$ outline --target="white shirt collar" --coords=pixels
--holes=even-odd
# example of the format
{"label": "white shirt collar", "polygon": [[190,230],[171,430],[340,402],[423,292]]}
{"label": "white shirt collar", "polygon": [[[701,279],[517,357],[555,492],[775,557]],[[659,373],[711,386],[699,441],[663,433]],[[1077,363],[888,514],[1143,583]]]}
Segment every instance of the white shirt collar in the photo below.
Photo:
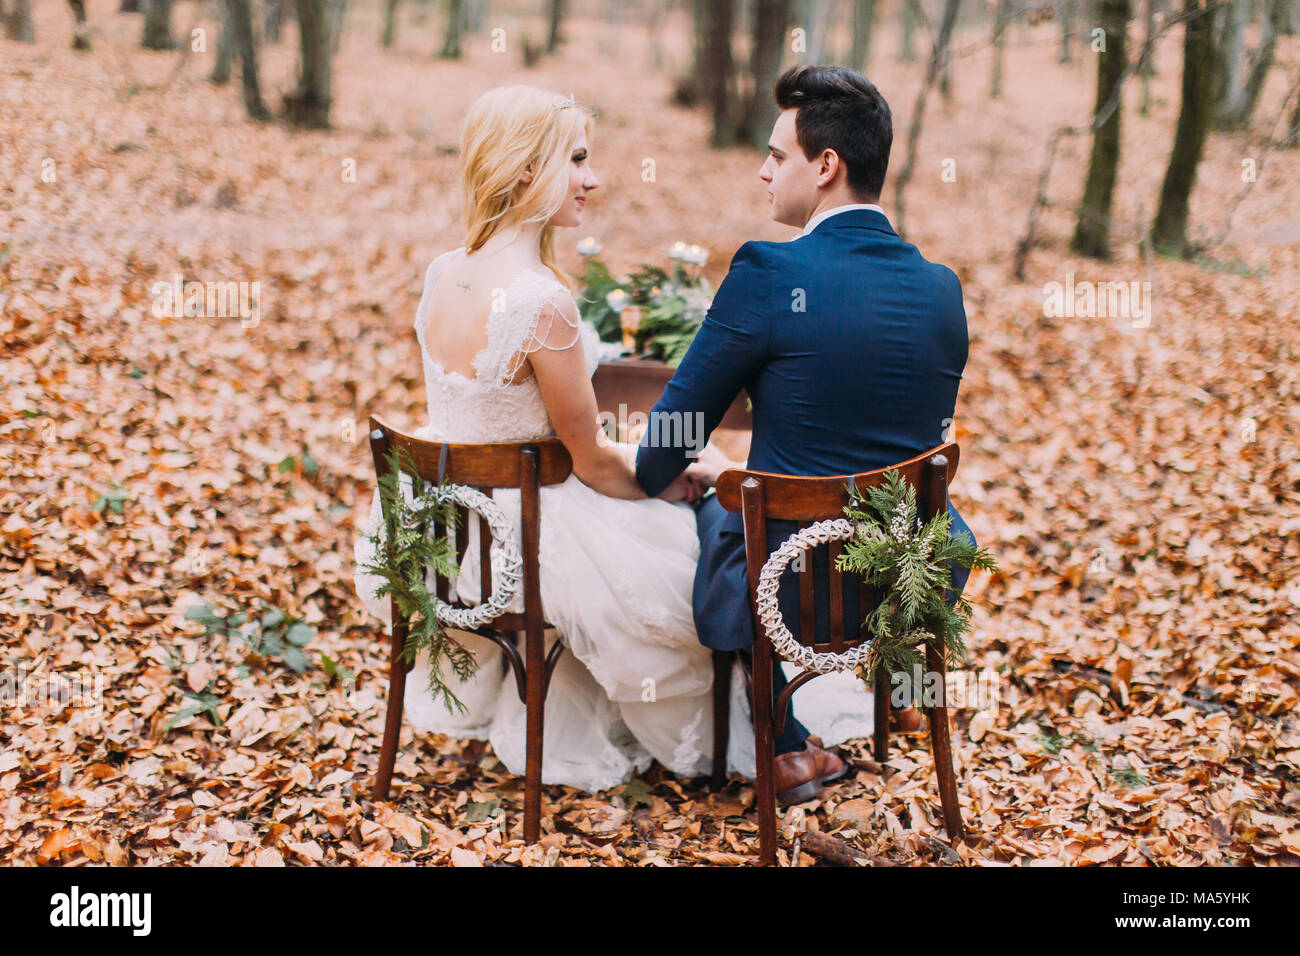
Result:
{"label": "white shirt collar", "polygon": [[822,222],[833,215],[854,210],[874,210],[884,214],[883,208],[876,204],[847,204],[823,211],[809,221],[802,230],[801,237],[809,234]]}

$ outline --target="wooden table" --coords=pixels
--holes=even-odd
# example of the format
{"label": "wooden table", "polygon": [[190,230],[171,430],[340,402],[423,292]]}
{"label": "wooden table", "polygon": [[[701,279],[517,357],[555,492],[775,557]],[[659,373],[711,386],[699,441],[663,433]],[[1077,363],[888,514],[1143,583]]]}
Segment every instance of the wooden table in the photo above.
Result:
{"label": "wooden table", "polygon": [[[625,416],[637,411],[647,415],[662,395],[675,370],[659,360],[621,358],[601,362],[592,378],[599,410],[619,416],[619,405],[623,406]],[[747,458],[752,428],[752,414],[746,407],[747,397],[743,391],[728,409],[712,439],[728,456],[740,460]]]}

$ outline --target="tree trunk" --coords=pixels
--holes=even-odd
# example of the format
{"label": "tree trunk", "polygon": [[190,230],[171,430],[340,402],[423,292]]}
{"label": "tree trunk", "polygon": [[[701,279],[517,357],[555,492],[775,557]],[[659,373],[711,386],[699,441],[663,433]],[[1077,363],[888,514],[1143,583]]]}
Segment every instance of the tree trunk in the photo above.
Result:
{"label": "tree trunk", "polygon": [[604,24],[600,34],[599,51],[602,56],[609,58],[617,57],[619,53],[622,20],[626,3],[606,3],[603,20]]}
{"label": "tree trunk", "polygon": [[1282,13],[1288,0],[1271,0],[1261,20],[1260,46],[1252,53],[1249,73],[1235,96],[1230,95],[1225,108],[1218,116],[1218,127],[1224,129],[1241,129],[1248,125],[1256,106],[1274,59],[1276,36],[1281,25]]}
{"label": "tree trunk", "polygon": [[1056,15],[1060,22],[1061,34],[1061,47],[1058,62],[1063,63],[1072,63],[1072,29],[1075,11],[1076,0],[1056,0]]}
{"label": "tree trunk", "polygon": [[1281,35],[1290,36],[1297,34],[1296,15],[1296,10],[1297,0],[1290,0],[1284,3],[1278,31]]}
{"label": "tree trunk", "polygon": [[462,0],[448,0],[448,19],[444,42],[440,55],[441,57],[451,59],[459,58],[461,54],[460,40],[461,34],[462,6]]}
{"label": "tree trunk", "polygon": [[[1088,175],[1075,229],[1070,246],[1073,252],[1099,259],[1110,259],[1110,219],[1115,181],[1120,153],[1122,101],[1102,124],[1094,129]],[[1094,122],[1111,98],[1126,66],[1125,49],[1126,24],[1131,14],[1129,0],[1102,0],[1100,8],[1100,26],[1105,32],[1105,51],[1098,54],[1098,74],[1094,113]]]}
{"label": "tree trunk", "polygon": [[143,49],[158,50],[169,50],[175,47],[170,30],[172,0],[145,0],[142,45]]}
{"label": "tree trunk", "polygon": [[730,89],[733,72],[731,41],[733,13],[732,0],[706,0],[705,40],[704,59],[700,66],[702,70],[701,87],[705,97],[711,108],[713,124],[712,144],[719,148],[731,145],[736,141],[736,129],[733,117]]}
{"label": "tree trunk", "polygon": [[[1251,19],[1253,0],[1234,0],[1224,11],[1226,26],[1221,42],[1226,46],[1229,59],[1229,68],[1224,79],[1222,100],[1218,105],[1225,110],[1235,103],[1239,103],[1243,93],[1245,82],[1245,52],[1246,30]],[[1265,9],[1261,18],[1262,29],[1267,30],[1270,3],[1264,0]],[[1272,36],[1262,35],[1262,42],[1271,43]]]}
{"label": "tree trunk", "polygon": [[995,17],[993,37],[993,58],[992,77],[990,91],[990,98],[998,98],[1001,94],[1003,73],[1006,29],[1010,15],[1010,0],[998,0]]}
{"label": "tree trunk", "polygon": [[463,27],[465,31],[476,35],[482,33],[485,18],[487,14],[488,0],[467,0],[464,8]]}
{"label": "tree trunk", "polygon": [[230,81],[234,50],[234,31],[231,21],[231,12],[228,2],[217,2],[217,14],[220,20],[220,35],[218,41],[213,71],[209,79],[213,84],[224,85]]}
{"label": "tree trunk", "polygon": [[803,0],[802,20],[807,30],[807,63],[823,63],[832,62],[837,59],[830,51],[830,44],[834,19],[833,0]]}
{"label": "tree trunk", "polygon": [[793,0],[791,14],[792,26],[802,30],[804,47],[802,51],[794,50],[800,62],[807,63],[817,63],[819,58],[817,42],[819,38],[817,33],[816,14],[812,0]]}
{"label": "tree trunk", "polygon": [[[1151,98],[1151,79],[1156,73],[1154,55],[1149,55],[1143,63],[1140,70],[1141,82],[1141,101],[1139,112],[1143,117],[1148,116]],[[1156,14],[1159,0],[1144,0],[1144,46],[1151,42],[1156,33]]]}
{"label": "tree trunk", "polygon": [[400,0],[385,0],[383,28],[381,43],[385,49],[391,48],[395,40],[397,27],[397,12]]}
{"label": "tree trunk", "polygon": [[869,62],[871,41],[878,0],[854,0],[853,15],[852,44],[850,58],[850,67],[860,72],[865,72]]}
{"label": "tree trunk", "polygon": [[283,20],[284,0],[266,0],[263,4],[263,38],[266,43],[277,44],[280,40]]}
{"label": "tree trunk", "polygon": [[1300,142],[1300,96],[1297,96],[1296,103],[1293,110],[1288,129],[1283,141],[1284,148],[1295,148]]}
{"label": "tree trunk", "polygon": [[399,0],[386,0],[384,11],[383,31],[381,39],[382,46],[386,49],[391,48],[395,39],[397,23],[397,11]]}
{"label": "tree trunk", "polygon": [[660,36],[660,24],[668,6],[668,0],[650,0],[648,7],[647,26],[647,31],[649,38],[649,59],[650,67],[653,72],[661,72],[663,65],[663,57],[662,42]]}
{"label": "tree trunk", "polygon": [[30,7],[30,0],[14,0],[14,8],[5,18],[6,35],[8,39],[28,43],[34,43],[35,39]]}
{"label": "tree trunk", "polygon": [[1188,250],[1186,234],[1190,199],[1210,122],[1211,68],[1213,39],[1211,18],[1199,13],[1204,9],[1199,0],[1185,0],[1184,11],[1192,17],[1184,25],[1184,47],[1181,107],[1173,146],[1152,231],[1152,241],[1157,251],[1165,255],[1184,256]]}
{"label": "tree trunk", "polygon": [[565,9],[565,0],[550,0],[550,17],[548,35],[545,51],[548,55],[556,53],[562,40],[561,31]]}
{"label": "tree trunk", "polygon": [[253,24],[250,0],[226,0],[229,10],[227,22],[233,35],[233,44],[240,58],[243,97],[249,118],[258,121],[270,120],[270,114],[263,101],[260,88],[256,39]]}
{"label": "tree trunk", "polygon": [[87,50],[91,49],[90,40],[90,28],[87,19],[84,0],[67,0],[74,16],[74,27],[73,50]]}
{"label": "tree trunk", "polygon": [[754,83],[741,123],[742,135],[757,148],[765,151],[771,130],[779,111],[774,101],[773,90],[779,74],[790,10],[789,0],[756,0],[753,19],[753,41],[751,51],[751,71]]}
{"label": "tree trunk", "polygon": [[119,9],[119,13],[141,13],[140,0],[122,0]]}
{"label": "tree trunk", "polygon": [[335,55],[339,49],[348,4],[348,0],[330,0],[327,7],[328,30],[330,38],[330,52]]}
{"label": "tree trunk", "polygon": [[1245,31],[1250,11],[1250,0],[1232,0],[1227,5],[1214,10],[1212,17],[1212,42],[1211,107],[1212,122],[1217,128],[1220,116],[1228,109],[1228,104],[1238,99],[1243,83],[1243,68]]}
{"label": "tree trunk", "polygon": [[300,56],[298,87],[284,98],[283,106],[286,119],[295,126],[313,128],[328,128],[332,98],[331,89],[331,46],[329,34],[328,9],[329,0],[294,0],[299,24]]}
{"label": "tree trunk", "polygon": [[902,0],[901,8],[902,32],[900,60],[910,62],[916,59],[914,36],[917,18],[915,6],[920,0]]}

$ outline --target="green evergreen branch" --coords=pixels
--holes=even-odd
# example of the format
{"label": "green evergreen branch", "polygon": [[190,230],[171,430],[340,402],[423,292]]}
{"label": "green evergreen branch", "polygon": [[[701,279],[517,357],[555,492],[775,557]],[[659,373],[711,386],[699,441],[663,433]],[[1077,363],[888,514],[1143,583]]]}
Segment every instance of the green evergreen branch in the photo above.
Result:
{"label": "green evergreen branch", "polygon": [[[435,699],[441,698],[450,713],[453,706],[463,714],[467,710],[443,679],[443,668],[447,665],[460,681],[470,679],[478,669],[474,654],[446,632],[437,618],[436,582],[439,575],[453,581],[459,572],[449,535],[433,536],[431,532],[439,523],[449,530],[456,525],[458,515],[454,505],[429,493],[433,485],[421,481],[409,451],[395,446],[389,453],[389,472],[377,481],[383,522],[368,538],[374,546],[374,560],[363,569],[383,580],[376,596],[389,596],[396,603],[398,614],[409,622],[402,658],[413,664],[422,650],[429,653],[430,674],[428,688]],[[408,498],[403,487],[422,487],[422,494]],[[433,590],[427,576],[433,574]]]}
{"label": "green evergreen branch", "polygon": [[922,646],[929,645],[941,651],[949,667],[963,666],[969,657],[963,635],[970,630],[971,604],[959,594],[953,605],[944,598],[951,585],[951,563],[973,570],[998,571],[997,564],[985,548],[976,548],[970,534],[952,535],[951,516],[946,509],[935,514],[919,530],[916,491],[895,468],[888,470],[882,482],[865,490],[850,488],[851,503],[843,510],[856,529],[853,537],[845,545],[836,565],[840,570],[859,574],[873,588],[879,600],[862,624],[872,638],[861,676],[871,685],[879,673],[912,672],[914,667],[924,667]]}

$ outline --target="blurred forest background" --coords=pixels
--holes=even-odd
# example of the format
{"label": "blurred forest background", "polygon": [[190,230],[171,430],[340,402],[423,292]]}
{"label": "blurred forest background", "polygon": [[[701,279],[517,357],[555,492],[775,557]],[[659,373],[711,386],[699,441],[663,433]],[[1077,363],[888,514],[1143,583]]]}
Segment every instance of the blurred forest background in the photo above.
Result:
{"label": "blurred forest background", "polygon": [[[971,845],[945,845],[925,740],[903,741],[883,768],[856,742],[858,774],[783,817],[786,862],[818,864],[797,842],[810,829],[833,835],[855,854],[889,863],[1298,863],[1300,620],[1300,362],[1300,47],[1297,0],[642,0],[208,0],[0,0],[0,449],[0,664],[0,858],[11,862],[605,864],[745,863],[757,849],[751,788],[736,782],[719,794],[656,774],[595,798],[551,787],[544,844],[525,850],[517,835],[522,788],[482,745],[405,732],[392,804],[367,799],[382,729],[386,642],[351,589],[354,530],[373,488],[365,419],[375,411],[410,428],[425,422],[423,383],[411,326],[427,262],[462,241],[456,162],[459,124],[470,101],[491,86],[532,82],[595,108],[592,162],[602,181],[579,232],[562,239],[562,264],[580,273],[579,239],[595,236],[616,272],[659,263],[676,240],[703,246],[715,286],[742,241],[794,237],[770,220],[757,174],[773,115],[771,81],[792,62],[842,63],[865,71],[892,105],[896,138],[882,205],[899,233],[962,278],[972,343],[952,434],[964,451],[953,497],[1004,573],[973,578],[972,667],[1000,675],[996,711],[955,710],[955,756]],[[175,281],[256,284],[257,315],[187,315],[158,308],[159,289]],[[1099,291],[1063,313],[1049,304],[1060,286]],[[1132,288],[1128,311],[1106,311],[1104,289]],[[48,689],[68,679],[101,691],[62,699]]]}

